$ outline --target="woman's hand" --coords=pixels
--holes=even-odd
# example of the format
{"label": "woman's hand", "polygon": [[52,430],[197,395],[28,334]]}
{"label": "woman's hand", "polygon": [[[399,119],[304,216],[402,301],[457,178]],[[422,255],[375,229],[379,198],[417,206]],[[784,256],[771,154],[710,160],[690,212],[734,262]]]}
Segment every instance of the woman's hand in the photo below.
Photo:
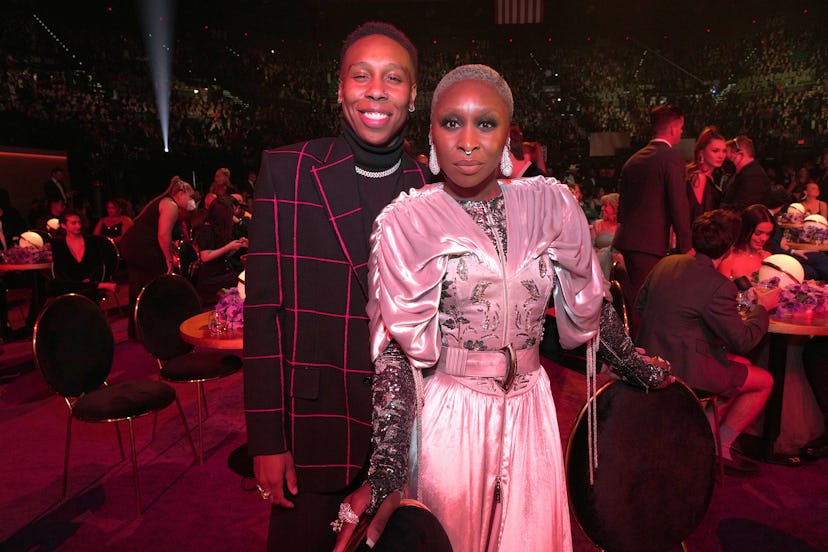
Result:
{"label": "woman's hand", "polygon": [[[399,506],[401,498],[401,492],[393,492],[384,500],[371,520],[366,533],[366,543],[371,549],[380,538],[390,517]],[[370,503],[372,495],[372,489],[370,484],[366,483],[344,499],[342,503],[349,503],[353,512],[358,516],[363,516]],[[343,523],[335,544],[334,552],[343,552],[357,526],[356,524]]]}

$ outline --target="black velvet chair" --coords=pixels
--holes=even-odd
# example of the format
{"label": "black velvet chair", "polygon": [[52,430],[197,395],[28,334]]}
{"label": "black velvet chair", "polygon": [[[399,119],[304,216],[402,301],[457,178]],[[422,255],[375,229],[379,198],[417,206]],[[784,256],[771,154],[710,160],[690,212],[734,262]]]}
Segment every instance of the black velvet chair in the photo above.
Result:
{"label": "black velvet chair", "polygon": [[590,401],[597,407],[597,438],[598,464],[591,484],[588,467],[588,421],[587,404],[582,410],[570,435],[566,451],[566,474],[570,505],[574,516],[588,538],[600,548],[609,551],[664,552],[678,546],[702,522],[712,497],[715,474],[716,450],[709,423],[695,395],[683,382],[678,381],[663,389],[647,391],[616,381],[604,385]]}
{"label": "black velvet chair", "polygon": [[[129,429],[131,456],[136,502],[139,516],[142,510],[133,419],[161,410],[174,402],[177,404],[185,431],[195,457],[196,452],[183,411],[174,389],[165,383],[149,380],[134,380],[108,385],[106,381],[111,369],[114,352],[114,341],[111,329],[104,314],[94,301],[80,294],[66,294],[51,300],[39,315],[34,331],[33,346],[36,365],[49,385],[64,398],[69,409],[64,466],[63,497],[67,496],[69,456],[73,419],[88,422],[114,422],[117,431],[118,422],[127,421]],[[120,432],[117,432],[123,460],[124,455]]]}
{"label": "black velvet chair", "polygon": [[[96,236],[94,235],[89,237],[100,248],[103,265],[103,281],[115,283],[114,276],[120,266],[121,260],[119,251],[117,245],[112,238],[105,236]],[[114,292],[101,292],[105,299],[112,298],[116,307],[120,312],[121,306],[116,289]]]}
{"label": "black velvet chair", "polygon": [[183,321],[201,312],[200,298],[194,286],[181,275],[166,274],[158,277],[144,287],[138,297],[134,312],[137,337],[158,362],[161,377],[165,380],[177,383],[195,383],[197,388],[198,444],[199,461],[203,463],[203,420],[207,413],[207,406],[204,388],[204,382],[232,375],[242,367],[241,357],[221,351],[194,350],[193,346],[183,341],[180,336],[179,327]]}
{"label": "black velvet chair", "polygon": [[403,499],[399,507],[391,516],[382,535],[371,549],[366,543],[366,535],[368,526],[372,518],[364,517],[355,529],[345,549],[348,552],[451,552],[452,548],[448,537],[440,523],[425,505],[413,499]]}

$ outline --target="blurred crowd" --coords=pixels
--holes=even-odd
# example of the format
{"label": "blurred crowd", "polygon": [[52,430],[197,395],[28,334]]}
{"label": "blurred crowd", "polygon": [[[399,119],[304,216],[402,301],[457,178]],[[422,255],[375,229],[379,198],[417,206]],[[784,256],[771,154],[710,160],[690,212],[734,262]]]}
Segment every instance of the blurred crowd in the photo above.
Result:
{"label": "blurred crowd", "polygon": [[[625,156],[648,139],[648,110],[666,100],[681,105],[686,115],[685,137],[695,137],[706,125],[715,124],[727,135],[746,134],[754,138],[760,158],[781,161],[787,153],[805,147],[816,157],[825,148],[828,129],[826,46],[817,23],[779,17],[761,22],[748,36],[729,34],[694,43],[664,40],[664,44],[646,45],[634,38],[604,39],[545,48],[502,48],[490,41],[478,41],[460,50],[421,45],[419,96],[407,133],[414,153],[425,153],[430,94],[441,75],[460,63],[479,62],[496,67],[517,90],[515,117],[528,139],[544,147],[549,171],[562,178],[570,165],[589,161],[589,133],[605,131],[628,132],[632,146],[620,156]],[[91,33],[65,22],[17,8],[0,22],[0,55],[5,69],[0,74],[0,144],[65,148],[68,142],[93,165],[153,157],[163,144],[145,46],[138,31],[111,28],[104,33]],[[248,168],[255,168],[261,150],[314,136],[329,135],[338,131],[336,44],[262,46],[215,30],[196,36],[182,33],[176,37],[173,52],[169,132],[171,145],[178,153],[219,151]]]}

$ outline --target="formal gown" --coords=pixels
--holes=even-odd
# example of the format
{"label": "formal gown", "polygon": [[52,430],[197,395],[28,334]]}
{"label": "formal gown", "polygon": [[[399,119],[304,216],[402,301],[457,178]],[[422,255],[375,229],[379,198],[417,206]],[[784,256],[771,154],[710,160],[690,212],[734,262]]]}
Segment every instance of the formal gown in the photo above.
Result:
{"label": "formal gown", "polygon": [[[549,380],[539,363],[538,350],[547,303],[553,295],[562,345],[571,348],[593,337],[598,327],[604,284],[591,245],[586,219],[568,189],[550,178],[538,177],[501,186],[501,195],[489,201],[455,201],[438,185],[404,194],[377,218],[372,241],[369,311],[373,349],[379,379],[388,360],[383,357],[393,339],[416,370],[438,367],[424,381],[420,428],[408,485],[435,514],[444,526],[456,551],[505,550],[570,550],[572,545],[561,442]],[[511,386],[505,384],[507,346],[514,348],[518,372]]]}

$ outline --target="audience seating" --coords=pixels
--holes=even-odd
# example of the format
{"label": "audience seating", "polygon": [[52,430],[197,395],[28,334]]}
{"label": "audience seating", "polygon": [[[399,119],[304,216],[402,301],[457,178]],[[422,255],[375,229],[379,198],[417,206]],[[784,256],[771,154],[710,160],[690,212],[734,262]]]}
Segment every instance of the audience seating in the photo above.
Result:
{"label": "audience seating", "polygon": [[110,373],[114,351],[114,339],[106,317],[95,302],[81,294],[66,294],[51,300],[39,315],[34,331],[33,346],[36,365],[49,385],[64,398],[69,409],[64,462],[63,497],[67,497],[69,457],[73,419],[88,422],[115,422],[122,459],[124,455],[118,422],[126,421],[129,428],[131,458],[137,511],[140,516],[142,509],[133,419],[158,411],[175,402],[194,456],[196,452],[182,407],[173,388],[165,383],[149,380],[131,380],[108,385],[106,380]]}
{"label": "audience seating", "polygon": [[183,321],[201,312],[201,304],[197,291],[189,281],[180,275],[166,274],[158,277],[147,285],[139,294],[134,311],[135,323],[138,338],[158,362],[161,378],[170,382],[195,384],[197,392],[198,454],[199,462],[203,463],[204,450],[203,439],[203,420],[206,415],[207,404],[204,388],[204,382],[232,375],[243,367],[241,357],[220,351],[193,350],[193,346],[183,341],[180,336],[179,327]]}

